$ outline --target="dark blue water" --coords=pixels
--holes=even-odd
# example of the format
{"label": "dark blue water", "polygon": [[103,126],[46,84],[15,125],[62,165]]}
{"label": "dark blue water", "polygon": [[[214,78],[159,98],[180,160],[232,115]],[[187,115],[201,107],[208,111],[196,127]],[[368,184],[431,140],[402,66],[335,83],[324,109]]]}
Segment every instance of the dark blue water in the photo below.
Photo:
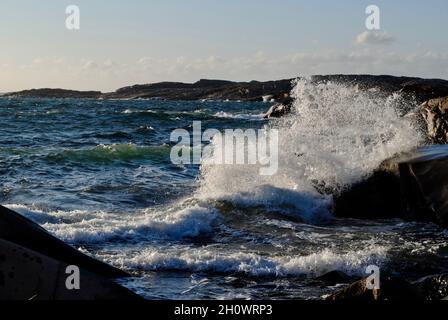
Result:
{"label": "dark blue water", "polygon": [[409,223],[397,220],[381,221],[332,220],[324,224],[309,224],[290,214],[285,215],[260,205],[249,206],[223,201],[196,199],[195,193],[200,181],[200,165],[173,165],[170,159],[172,130],[180,128],[191,130],[192,122],[200,120],[204,129],[260,128],[267,124],[260,116],[270,106],[262,103],[179,101],[132,101],[13,99],[0,98],[0,202],[32,219],[54,234],[82,251],[133,273],[134,277],[122,283],[149,298],[197,299],[202,298],[293,298],[316,299],[339,288],[314,281],[314,277],[331,270],[342,270],[354,276],[362,275],[367,264],[377,264],[389,271],[417,276],[424,270],[438,272],[447,266],[447,233],[433,225]]}

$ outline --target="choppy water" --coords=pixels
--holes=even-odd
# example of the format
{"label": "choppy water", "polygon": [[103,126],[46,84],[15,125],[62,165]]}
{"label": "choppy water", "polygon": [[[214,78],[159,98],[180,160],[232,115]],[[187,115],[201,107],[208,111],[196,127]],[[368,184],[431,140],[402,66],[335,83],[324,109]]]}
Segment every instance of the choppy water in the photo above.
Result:
{"label": "choppy water", "polygon": [[[332,196],[318,194],[314,187],[319,182],[338,191],[367,176],[383,159],[421,144],[418,133],[409,122],[401,117],[403,110],[413,107],[398,95],[385,97],[334,84],[312,85],[302,81],[293,91],[297,99],[294,112],[289,117],[268,123],[260,117],[269,105],[261,103],[222,102],[124,101],[0,99],[0,202],[37,222],[52,233],[85,252],[133,273],[135,277],[122,283],[149,298],[195,299],[202,298],[295,298],[316,299],[338,288],[312,279],[328,271],[340,270],[354,276],[362,276],[367,265],[374,264],[389,272],[404,274],[410,278],[446,270],[448,257],[447,232],[431,224],[411,223],[398,220],[366,221],[333,218],[331,212]],[[257,166],[215,166],[206,161],[200,166],[173,165],[170,160],[170,132],[178,127],[191,130],[192,120],[201,120],[203,128],[261,128],[268,125],[280,129],[279,171],[272,177],[259,176]]]}

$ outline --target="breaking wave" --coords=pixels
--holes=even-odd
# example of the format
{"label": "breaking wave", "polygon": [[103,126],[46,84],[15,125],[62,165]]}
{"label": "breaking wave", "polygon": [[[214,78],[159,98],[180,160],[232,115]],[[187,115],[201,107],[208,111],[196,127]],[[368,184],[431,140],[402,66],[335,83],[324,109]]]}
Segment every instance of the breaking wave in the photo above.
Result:
{"label": "breaking wave", "polygon": [[386,96],[360,90],[356,87],[332,82],[314,83],[308,80],[299,80],[291,93],[295,100],[291,114],[270,123],[267,127],[279,130],[278,161],[278,171],[272,176],[259,176],[260,165],[214,165],[216,153],[204,160],[201,167],[200,187],[196,195],[200,200],[213,199],[227,200],[241,205],[252,206],[262,205],[295,213],[311,222],[325,220],[331,215],[332,196],[319,193],[315,188],[317,184],[331,189],[337,192],[348,186],[369,176],[384,159],[413,148],[421,144],[422,139],[410,119],[401,115],[403,109],[410,109],[409,102],[398,93]]}

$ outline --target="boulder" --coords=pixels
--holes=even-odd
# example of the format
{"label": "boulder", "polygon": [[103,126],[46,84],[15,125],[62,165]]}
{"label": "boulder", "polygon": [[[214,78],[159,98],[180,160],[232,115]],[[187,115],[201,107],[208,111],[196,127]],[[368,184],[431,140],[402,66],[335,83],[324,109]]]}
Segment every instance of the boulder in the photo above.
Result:
{"label": "boulder", "polygon": [[370,177],[351,186],[343,192],[334,195],[334,211],[336,216],[341,217],[349,217],[365,219],[388,218],[397,217],[401,216],[401,202],[400,179],[398,171],[397,157],[384,161],[374,173]]}
{"label": "boulder", "polygon": [[419,107],[419,111],[425,121],[427,129],[427,133],[429,137],[433,143],[444,144],[448,143],[448,97],[444,97],[430,100],[424,103]]}
{"label": "boulder", "polygon": [[293,99],[288,96],[288,98],[286,98],[280,103],[275,104],[268,110],[264,116],[265,119],[278,118],[279,118],[290,112],[292,109],[293,103]]}
{"label": "boulder", "polygon": [[421,155],[401,162],[399,166],[401,186],[401,195],[403,217],[410,220],[427,221],[432,221],[446,228],[448,227],[448,146],[433,146],[420,149]]}
{"label": "boulder", "polygon": [[72,265],[76,265],[91,272],[96,273],[105,277],[125,277],[130,275],[125,272],[95,259],[84,254],[51,235],[45,230],[38,225],[17,213],[4,207],[0,206],[0,238],[27,248],[41,254],[66,263]]}
{"label": "boulder", "polygon": [[326,300],[341,301],[371,301],[398,300],[421,300],[422,297],[416,288],[406,281],[400,278],[387,276],[388,277],[382,277],[380,281],[380,289],[371,289],[367,288],[367,278],[364,278],[353,283],[347,287],[327,297]]}
{"label": "boulder", "polygon": [[434,145],[419,148],[411,152],[397,156],[386,161],[368,178],[352,186],[343,192],[334,195],[334,211],[336,216],[343,217],[350,217],[362,219],[387,218],[402,218],[415,221],[429,221],[434,222],[444,227],[448,227],[448,145]]}
{"label": "boulder", "polygon": [[141,300],[142,298],[131,291],[121,286],[106,278],[90,272],[82,268],[79,268],[79,288],[75,289],[65,283],[73,283],[69,277],[73,275],[73,271],[67,270],[68,264],[54,259],[5,240],[0,239],[0,300]]}
{"label": "boulder", "polygon": [[441,300],[448,296],[448,274],[441,274],[439,275],[435,275],[427,276],[418,280],[412,283],[418,289],[425,300]]}

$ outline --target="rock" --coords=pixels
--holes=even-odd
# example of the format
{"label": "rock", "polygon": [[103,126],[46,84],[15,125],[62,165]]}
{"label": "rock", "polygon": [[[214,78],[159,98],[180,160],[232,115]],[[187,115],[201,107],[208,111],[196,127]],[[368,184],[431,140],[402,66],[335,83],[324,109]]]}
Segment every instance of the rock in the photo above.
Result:
{"label": "rock", "polygon": [[82,91],[59,89],[52,89],[46,88],[44,89],[35,89],[27,90],[5,94],[4,96],[13,97],[36,98],[60,98],[81,99],[99,99],[102,94],[100,91]]}
{"label": "rock", "polygon": [[406,219],[422,221],[431,221],[437,223],[443,227],[448,228],[448,146],[434,146],[420,149],[421,155],[399,163],[401,186],[403,215]]}
{"label": "rock", "polygon": [[400,178],[398,172],[397,158],[393,158],[386,161],[367,179],[353,185],[348,189],[338,194],[334,194],[334,211],[336,216],[341,217],[349,217],[361,219],[392,218],[401,216],[401,201]]}
{"label": "rock", "polygon": [[[128,86],[109,93],[103,93],[96,91],[78,91],[58,89],[36,89],[4,94],[5,96],[14,97],[61,98],[122,99],[144,99],[161,98],[169,100],[220,100],[263,101],[263,96],[271,95],[276,101],[282,102],[290,93],[295,79],[285,79],[273,81],[264,81],[236,82],[221,80],[210,80],[205,79],[192,83],[166,82]],[[360,90],[378,91],[385,94],[391,94],[395,92],[399,92],[416,100],[417,104],[433,98],[444,96],[448,96],[448,81],[437,79],[425,79],[406,77],[398,77],[383,75],[378,76],[370,75],[317,75],[310,78],[314,82],[322,82],[329,81],[359,86]]]}
{"label": "rock", "polygon": [[448,97],[444,97],[430,100],[424,103],[419,109],[420,113],[423,117],[426,123],[428,136],[429,136],[433,143],[445,144],[448,143]]}
{"label": "rock", "polygon": [[435,275],[427,276],[418,280],[412,283],[418,289],[425,300],[441,300],[448,296],[448,274],[442,274],[440,275]]}
{"label": "rock", "polygon": [[400,278],[386,276],[388,277],[382,277],[380,281],[380,289],[367,289],[367,278],[364,278],[353,283],[344,289],[329,296],[325,300],[342,301],[373,301],[396,300],[422,300],[423,298],[415,288],[408,282]]}
{"label": "rock", "polygon": [[334,212],[337,217],[349,217],[361,219],[388,218],[403,218],[409,220],[434,222],[444,227],[448,227],[448,145],[435,145],[420,148],[408,153],[397,156],[386,161],[367,179],[358,183],[341,193],[334,195]]}
{"label": "rock", "polygon": [[275,118],[279,118],[283,116],[291,110],[291,106],[288,106],[281,103],[276,103],[278,104],[274,104],[266,113],[263,117],[266,119]]}
{"label": "rock", "polygon": [[293,102],[294,100],[288,96],[288,97],[284,98],[282,102],[280,103],[275,104],[268,110],[264,116],[265,119],[275,118],[279,118],[290,112],[292,110]]}
{"label": "rock", "polygon": [[79,290],[69,290],[66,285],[67,278],[73,274],[72,272],[66,273],[68,264],[56,260],[36,252],[7,241],[0,239],[0,300],[141,300],[142,298],[125,288],[104,277],[95,274],[81,268],[79,274]]}
{"label": "rock", "polygon": [[63,262],[81,267],[91,272],[99,274],[106,277],[125,277],[130,275],[125,272],[107,264],[92,258],[80,252],[62,241],[51,235],[45,230],[38,225],[17,213],[4,207],[0,206],[0,238],[14,243],[27,248],[41,254]]}

